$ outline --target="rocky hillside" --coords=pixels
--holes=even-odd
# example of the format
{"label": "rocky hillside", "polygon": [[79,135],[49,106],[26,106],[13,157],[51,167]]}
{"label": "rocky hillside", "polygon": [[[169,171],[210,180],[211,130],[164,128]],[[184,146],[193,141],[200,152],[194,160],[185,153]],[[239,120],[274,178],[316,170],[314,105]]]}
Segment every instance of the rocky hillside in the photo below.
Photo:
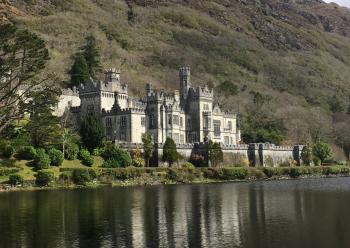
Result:
{"label": "rocky hillside", "polygon": [[[121,67],[124,81],[129,81],[134,94],[142,94],[145,83],[151,81],[160,88],[177,88],[177,69],[183,65],[191,66],[195,84],[207,84],[222,90],[217,100],[227,108],[236,111],[245,112],[257,106],[257,95],[271,117],[282,120],[289,133],[284,143],[304,142],[319,136],[336,141],[334,131],[334,113],[347,109],[350,92],[350,10],[334,4],[327,4],[320,0],[132,0],[125,1],[111,0],[36,0],[2,0],[0,15],[3,21],[10,21],[36,32],[46,40],[51,54],[49,69],[59,73],[63,80],[68,80],[67,72],[72,64],[72,56],[82,44],[86,35],[92,33],[98,40],[104,67]],[[341,118],[342,123],[348,122],[346,116]]]}

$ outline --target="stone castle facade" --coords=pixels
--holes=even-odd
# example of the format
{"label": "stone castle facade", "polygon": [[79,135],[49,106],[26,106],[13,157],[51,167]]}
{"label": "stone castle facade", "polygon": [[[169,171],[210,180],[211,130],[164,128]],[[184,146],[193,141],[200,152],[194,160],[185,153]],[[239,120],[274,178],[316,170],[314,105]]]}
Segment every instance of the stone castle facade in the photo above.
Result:
{"label": "stone castle facade", "polygon": [[144,99],[135,99],[128,94],[128,85],[121,82],[120,71],[115,69],[110,69],[105,72],[105,79],[101,81],[91,80],[78,88],[64,90],[59,102],[55,110],[56,115],[62,115],[68,108],[79,120],[89,113],[95,113],[104,123],[106,139],[114,142],[123,148],[130,150],[137,149],[142,150],[142,134],[148,132],[152,134],[155,145],[155,150],[152,164],[159,166],[164,144],[167,137],[171,137],[176,143],[178,152],[185,158],[190,160],[195,156],[200,155],[207,160],[207,141],[211,140],[220,143],[226,160],[225,164],[238,164],[247,163],[251,166],[273,166],[284,164],[300,163],[300,154],[303,146],[276,146],[272,144],[241,144],[240,126],[236,114],[223,111],[214,101],[214,92],[206,86],[202,87],[193,87],[191,81],[191,72],[189,66],[179,69],[179,89],[170,94],[154,89],[151,83],[146,85],[146,95]]}
{"label": "stone castle facade", "polygon": [[191,72],[189,67],[180,68],[179,75],[179,85],[180,91],[177,90],[170,94],[154,89],[151,84],[147,84],[146,89],[146,97],[141,100],[131,97],[128,92],[128,85],[121,82],[120,75],[120,71],[115,69],[110,69],[105,72],[105,81],[97,81],[91,80],[78,88],[78,90],[72,90],[71,94],[67,94],[61,99],[59,108],[62,113],[62,107],[71,104],[73,113],[81,117],[89,113],[93,112],[102,119],[105,127],[106,139],[121,143],[142,143],[142,134],[149,132],[153,135],[154,143],[164,143],[167,137],[171,137],[177,144],[183,144],[199,142],[210,140],[227,145],[234,145],[240,142],[240,132],[237,122],[237,115],[228,112],[222,111],[218,105],[214,103],[214,92],[206,86],[204,87],[193,87],[191,83]]}

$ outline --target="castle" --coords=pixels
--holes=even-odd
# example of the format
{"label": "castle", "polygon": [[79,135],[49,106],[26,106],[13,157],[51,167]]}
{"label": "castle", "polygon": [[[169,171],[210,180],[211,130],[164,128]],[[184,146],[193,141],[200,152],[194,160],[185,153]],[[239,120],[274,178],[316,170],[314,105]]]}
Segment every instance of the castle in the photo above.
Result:
{"label": "castle", "polygon": [[234,145],[240,142],[240,131],[237,125],[237,116],[231,113],[222,111],[218,105],[214,103],[213,90],[206,87],[193,87],[191,83],[191,72],[189,67],[184,67],[179,70],[179,85],[180,91],[177,90],[170,94],[154,89],[150,83],[146,85],[146,98],[142,100],[135,99],[128,94],[128,85],[121,82],[119,70],[113,69],[105,70],[105,81],[97,81],[91,80],[78,88],[79,96],[79,100],[73,98],[65,97],[65,101],[60,101],[64,106],[70,101],[75,101],[72,111],[81,118],[87,114],[92,112],[101,118],[104,124],[106,139],[121,143],[142,143],[142,135],[146,132],[151,132],[155,143],[164,143],[167,137],[171,137],[177,144],[182,144],[198,142],[203,142],[209,140],[228,145]]}
{"label": "castle", "polygon": [[146,95],[144,99],[136,99],[129,96],[127,84],[121,82],[120,71],[115,69],[105,70],[105,79],[101,81],[90,80],[77,88],[64,90],[55,111],[56,115],[62,115],[68,108],[78,121],[89,113],[93,113],[101,119],[105,128],[105,138],[114,142],[123,148],[131,150],[136,149],[142,150],[142,135],[149,131],[152,135],[155,146],[154,159],[154,165],[158,165],[163,152],[163,145],[167,137],[171,137],[175,141],[178,151],[184,158],[189,159],[199,154],[205,157],[207,153],[207,141],[211,140],[221,144],[224,155],[227,159],[227,163],[240,164],[244,161],[251,166],[273,166],[285,163],[291,164],[293,161],[300,165],[300,155],[302,146],[276,146],[272,144],[241,144],[241,136],[239,124],[236,114],[222,111],[218,105],[214,103],[214,92],[206,86],[202,87],[193,87],[191,83],[191,72],[189,67],[184,67],[179,70],[179,89],[170,94],[154,89],[151,83],[146,85]]}

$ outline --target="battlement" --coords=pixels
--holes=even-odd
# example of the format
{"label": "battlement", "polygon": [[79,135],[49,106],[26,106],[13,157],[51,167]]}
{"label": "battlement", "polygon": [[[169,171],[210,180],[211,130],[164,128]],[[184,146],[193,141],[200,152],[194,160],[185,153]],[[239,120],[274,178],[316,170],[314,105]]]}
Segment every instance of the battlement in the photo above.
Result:
{"label": "battlement", "polygon": [[194,88],[194,97],[199,98],[203,98],[201,97],[208,98],[212,98],[214,97],[214,93],[212,89],[209,89],[207,85],[203,87],[200,87]]}
{"label": "battlement", "polygon": [[78,98],[79,94],[79,90],[75,87],[72,88],[62,89],[62,95],[69,96],[77,96]]}

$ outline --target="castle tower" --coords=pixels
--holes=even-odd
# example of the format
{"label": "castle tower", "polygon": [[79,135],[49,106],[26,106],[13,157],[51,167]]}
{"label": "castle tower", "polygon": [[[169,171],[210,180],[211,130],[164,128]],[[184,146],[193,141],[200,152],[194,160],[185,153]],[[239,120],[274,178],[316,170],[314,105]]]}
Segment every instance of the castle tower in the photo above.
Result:
{"label": "castle tower", "polygon": [[119,83],[120,81],[120,70],[114,69],[116,68],[112,68],[105,71],[105,82],[107,83],[111,82],[115,82]]}
{"label": "castle tower", "polygon": [[179,71],[180,83],[180,87],[181,101],[184,103],[187,99],[188,91],[191,86],[190,81],[190,67],[181,67]]}

